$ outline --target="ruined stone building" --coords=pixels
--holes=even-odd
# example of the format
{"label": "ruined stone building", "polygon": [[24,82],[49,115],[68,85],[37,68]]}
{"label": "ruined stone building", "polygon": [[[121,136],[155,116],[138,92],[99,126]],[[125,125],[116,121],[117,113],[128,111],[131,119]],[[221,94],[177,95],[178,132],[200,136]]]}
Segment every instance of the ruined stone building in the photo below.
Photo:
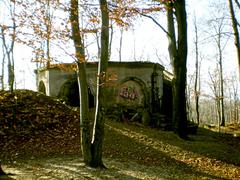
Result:
{"label": "ruined stone building", "polygon": [[[171,119],[172,105],[171,74],[166,71],[162,65],[156,63],[146,62],[109,62],[107,75],[108,81],[108,93],[105,98],[105,103],[108,108],[107,113],[121,119],[123,116],[129,120],[138,119],[139,122],[144,115],[144,114],[148,113],[151,118],[157,114],[162,117],[166,117],[165,119]],[[48,68],[44,68],[37,71],[37,82],[39,90],[49,96],[55,96],[64,99],[69,104],[73,106],[79,106],[78,84],[77,81],[76,66],[73,64],[62,64]],[[96,84],[98,63],[94,62],[89,62],[86,67],[87,67],[88,94],[89,98],[89,108],[94,108],[96,101]],[[155,122],[153,124],[159,124],[159,122]]]}

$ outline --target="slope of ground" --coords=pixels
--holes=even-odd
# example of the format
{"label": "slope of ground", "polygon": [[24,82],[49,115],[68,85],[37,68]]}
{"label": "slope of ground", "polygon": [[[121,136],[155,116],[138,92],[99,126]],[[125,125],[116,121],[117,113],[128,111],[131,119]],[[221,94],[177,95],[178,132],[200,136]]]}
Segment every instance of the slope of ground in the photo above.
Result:
{"label": "slope of ground", "polygon": [[83,165],[80,148],[79,125],[78,112],[72,110],[60,102],[51,98],[35,92],[23,90],[12,93],[6,92],[0,92],[0,156],[3,168],[9,175],[12,179],[240,179],[240,139],[226,134],[221,134],[204,129],[199,129],[198,134],[191,137],[192,141],[185,141],[178,138],[173,132],[165,132],[137,125],[111,121],[107,120],[105,127],[104,156],[104,162],[107,167],[105,170],[93,169]]}

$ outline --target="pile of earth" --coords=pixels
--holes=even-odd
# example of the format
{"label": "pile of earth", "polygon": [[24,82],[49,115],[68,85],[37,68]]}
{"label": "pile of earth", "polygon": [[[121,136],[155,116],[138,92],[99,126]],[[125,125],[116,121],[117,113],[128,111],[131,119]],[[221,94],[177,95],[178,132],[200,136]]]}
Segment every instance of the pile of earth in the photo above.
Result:
{"label": "pile of earth", "polygon": [[79,152],[80,148],[79,125],[79,112],[75,111],[58,100],[40,93],[28,90],[17,90],[12,93],[8,91],[0,91],[0,152],[0,157],[5,156],[17,156],[21,153],[30,154],[28,153],[38,154],[36,153],[46,154]]}

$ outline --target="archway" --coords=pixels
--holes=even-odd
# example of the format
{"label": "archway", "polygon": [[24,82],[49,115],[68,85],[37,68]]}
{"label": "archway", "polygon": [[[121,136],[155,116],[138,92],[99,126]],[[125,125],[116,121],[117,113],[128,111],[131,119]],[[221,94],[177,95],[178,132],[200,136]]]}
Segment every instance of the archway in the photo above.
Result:
{"label": "archway", "polygon": [[121,81],[118,89],[117,102],[118,105],[121,109],[121,119],[124,121],[134,121],[143,122],[143,115],[146,111],[147,114],[149,111],[147,104],[147,100],[148,96],[147,95],[147,91],[145,83],[140,79],[135,77],[128,77]]}
{"label": "archway", "polygon": [[38,91],[46,95],[46,89],[45,85],[43,81],[41,81],[39,82]]}
{"label": "archway", "polygon": [[[60,90],[58,97],[62,99],[68,104],[74,107],[79,107],[80,105],[79,98],[79,94],[78,81],[75,79],[71,79],[69,80],[63,84]],[[89,87],[88,88],[88,94],[89,104],[89,108],[93,108],[95,103],[94,102],[94,97]]]}
{"label": "archway", "polygon": [[117,102],[120,103],[122,103],[126,105],[126,103],[129,103],[129,106],[140,106],[145,108],[147,105],[147,100],[148,96],[147,95],[147,91],[145,83],[140,79],[135,77],[127,77],[120,82],[118,96]]}
{"label": "archway", "polygon": [[164,80],[163,85],[163,96],[162,100],[161,113],[167,116],[170,120],[172,119],[173,103],[172,86],[171,82],[166,80]]}

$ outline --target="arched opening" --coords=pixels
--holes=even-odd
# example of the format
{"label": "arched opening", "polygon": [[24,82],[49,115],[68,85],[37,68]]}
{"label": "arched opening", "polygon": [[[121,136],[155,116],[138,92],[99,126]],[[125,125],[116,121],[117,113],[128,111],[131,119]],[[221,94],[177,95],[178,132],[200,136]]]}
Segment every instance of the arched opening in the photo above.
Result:
{"label": "arched opening", "polygon": [[149,113],[149,106],[147,106],[147,92],[145,83],[142,80],[135,77],[128,77],[121,81],[118,90],[117,103],[118,105],[121,109],[121,120],[124,121],[134,121],[143,122],[143,113],[145,112]]}
{"label": "arched opening", "polygon": [[170,81],[164,80],[163,85],[163,96],[162,100],[161,113],[167,116],[171,122],[172,117],[173,105],[173,100],[172,89],[172,85]]}
{"label": "arched opening", "polygon": [[[135,101],[132,101],[132,103],[136,104],[137,102],[138,106],[141,106],[145,108],[147,105],[147,97],[148,99],[147,93],[146,86],[144,82],[140,79],[135,77],[128,77],[126,78],[120,82],[120,87],[118,96],[121,96],[121,92],[122,94],[124,90],[128,90],[125,92],[130,95],[129,98],[125,97],[121,97],[125,99],[125,100],[129,99],[130,101],[127,102],[130,102],[132,100],[131,99]],[[130,103],[130,107],[131,106],[133,105]],[[124,104],[126,104],[125,101]],[[134,96],[131,96],[132,95]]]}
{"label": "arched opening", "polygon": [[46,89],[45,85],[43,81],[41,81],[39,82],[38,91],[46,95]]}
{"label": "arched opening", "polygon": [[[79,107],[80,105],[79,98],[79,94],[78,81],[76,79],[73,79],[69,80],[63,84],[60,90],[58,97],[62,99],[69,105],[75,107]],[[93,108],[94,106],[94,97],[89,87],[88,88],[88,94],[89,104],[89,108]]]}

